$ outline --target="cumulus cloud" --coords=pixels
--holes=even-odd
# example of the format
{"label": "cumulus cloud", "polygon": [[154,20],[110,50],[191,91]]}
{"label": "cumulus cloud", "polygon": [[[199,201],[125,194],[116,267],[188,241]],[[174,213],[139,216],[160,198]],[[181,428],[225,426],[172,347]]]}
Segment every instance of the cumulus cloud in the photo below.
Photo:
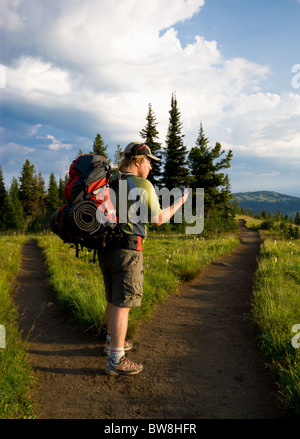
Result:
{"label": "cumulus cloud", "polygon": [[[99,132],[117,144],[135,138],[144,125],[149,101],[159,121],[160,140],[164,142],[167,129],[171,96],[172,91],[176,91],[187,147],[194,146],[201,120],[212,141],[221,141],[224,146],[243,153],[252,153],[259,157],[297,156],[300,160],[299,136],[296,121],[300,114],[300,96],[294,93],[266,93],[262,91],[262,82],[272,74],[268,66],[257,64],[243,58],[225,59],[216,41],[207,41],[202,35],[196,35],[193,41],[183,47],[174,28],[176,23],[190,19],[204,6],[204,0],[153,0],[146,2],[135,0],[55,0],[49,2],[16,0],[2,0],[0,25],[3,35],[3,63],[6,68],[6,88],[1,90],[1,97],[7,114],[28,123],[33,136],[42,125],[46,125],[70,131],[86,138],[95,136]],[[59,140],[49,129],[50,151],[71,150],[72,142]]]}
{"label": "cumulus cloud", "polygon": [[73,145],[71,144],[63,143],[63,140],[57,139],[52,135],[48,134],[44,137],[40,136],[37,136],[37,139],[44,139],[49,140],[51,141],[48,146],[49,151],[50,150],[57,151],[63,149],[71,149]]}
{"label": "cumulus cloud", "polygon": [[20,6],[21,0],[11,0],[7,1],[1,3],[0,27],[1,28],[14,31],[18,30],[22,28],[22,21],[20,16],[18,13],[18,7]]}
{"label": "cumulus cloud", "polygon": [[[64,105],[90,114],[99,125],[104,125],[109,130],[123,132],[123,139],[137,132],[143,125],[147,104],[151,101],[161,120],[164,133],[166,129],[171,92],[176,89],[187,129],[191,129],[197,119],[197,127],[201,117],[208,120],[212,117],[218,120],[222,115],[224,106],[228,105],[244,90],[256,90],[259,83],[268,73],[268,68],[240,59],[224,60],[215,41],[208,41],[197,35],[195,41],[183,48],[172,25],[192,17],[204,5],[204,0],[173,0],[171,9],[169,0],[155,0],[146,3],[135,0],[117,0],[113,2],[106,0],[71,1],[64,0],[42,3],[36,0],[29,2],[16,2],[15,7],[23,26],[15,29],[15,37],[19,37],[18,51],[23,45],[22,52],[30,55],[13,58],[16,48],[10,52],[12,60],[7,72],[8,79],[7,94],[16,94],[40,106],[53,107]],[[48,25],[44,26],[46,15]],[[27,36],[29,27],[31,36]]]}

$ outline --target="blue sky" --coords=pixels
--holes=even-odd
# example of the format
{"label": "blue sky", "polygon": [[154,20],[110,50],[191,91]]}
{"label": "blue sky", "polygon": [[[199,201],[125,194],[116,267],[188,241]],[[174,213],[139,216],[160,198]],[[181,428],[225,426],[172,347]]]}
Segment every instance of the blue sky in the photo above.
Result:
{"label": "blue sky", "polygon": [[131,140],[140,140],[139,133],[145,126],[149,102],[157,118],[160,140],[164,146],[167,129],[172,91],[176,92],[187,148],[194,146],[201,122],[211,145],[220,142],[225,150],[232,149],[234,157],[229,172],[232,192],[268,190],[299,196],[300,132],[300,40],[299,30],[300,2],[296,0],[156,0],[147,3],[136,0],[53,0],[49,2],[37,0],[2,0],[0,7],[0,161],[7,186],[13,176],[19,176],[26,157],[34,164],[37,172],[42,172],[47,187],[50,173],[64,177],[69,165],[79,150],[90,151],[96,134],[101,132],[112,159],[118,143],[123,149]]}

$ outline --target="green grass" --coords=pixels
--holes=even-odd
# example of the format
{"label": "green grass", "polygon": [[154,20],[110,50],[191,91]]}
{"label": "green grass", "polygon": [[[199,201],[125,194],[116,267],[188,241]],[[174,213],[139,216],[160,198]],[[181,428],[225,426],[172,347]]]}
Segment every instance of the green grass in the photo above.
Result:
{"label": "green grass", "polygon": [[[299,290],[300,270],[300,242],[296,240],[273,239],[264,234],[265,239],[261,249],[261,256],[256,274],[252,314],[257,328],[259,346],[265,354],[279,388],[284,404],[294,414],[300,415],[300,349],[295,349],[291,342],[294,335],[291,331],[294,325],[300,324]],[[144,247],[144,295],[141,307],[135,308],[130,313],[128,334],[132,335],[137,329],[140,322],[151,315],[157,303],[165,301],[169,294],[175,293],[180,282],[191,280],[200,272],[204,265],[233,250],[240,243],[236,236],[224,235],[214,239],[206,239],[187,236],[154,236],[146,240]],[[59,300],[84,329],[88,329],[101,333],[105,331],[104,314],[106,303],[102,276],[98,263],[92,264],[93,254],[86,251],[80,254],[80,258],[75,258],[75,250],[64,244],[54,234],[44,234],[36,237],[45,254],[49,281]],[[27,396],[30,388],[31,371],[26,361],[25,347],[16,328],[16,311],[13,305],[11,295],[12,291],[11,283],[19,267],[21,246],[26,238],[21,236],[0,236],[1,254],[0,261],[1,273],[1,297],[0,324],[4,324],[8,332],[6,349],[0,349],[0,390],[1,394],[0,418],[21,418],[32,417],[32,403]]]}
{"label": "green grass", "polygon": [[[179,282],[191,279],[196,276],[204,265],[212,260],[233,250],[239,242],[238,238],[230,236],[207,240],[190,237],[167,237],[149,237],[144,244],[144,295],[141,307],[132,309],[129,320],[128,334],[131,335],[136,329],[140,321],[149,315],[153,310],[156,304],[165,300],[168,295],[176,291]],[[93,254],[84,251],[79,258],[75,257],[74,249],[70,249],[68,245],[63,244],[60,239],[53,235],[41,235],[38,239],[39,244],[43,249],[45,253],[49,279],[51,286],[56,292],[59,300],[74,316],[78,322],[85,327],[101,332],[105,332],[104,314],[106,302],[102,275],[98,263],[92,264]]]}
{"label": "green grass", "polygon": [[259,226],[261,225],[262,221],[261,219],[257,219],[247,215],[243,215],[240,214],[236,215],[236,220],[240,220],[238,219],[245,220],[246,222],[246,224],[248,228],[256,230],[259,230]]}
{"label": "green grass", "polygon": [[25,236],[11,235],[9,236],[0,236],[0,301],[1,305],[0,310],[0,324],[4,325],[6,332],[6,343],[5,348],[0,348],[0,419],[14,419],[31,418],[33,410],[31,401],[28,395],[28,391],[32,382],[32,371],[26,359],[26,346],[22,341],[16,325],[17,311],[13,305],[12,288],[12,282],[19,269],[21,257],[21,248],[25,240]]}
{"label": "green grass", "polygon": [[256,275],[253,308],[253,318],[257,327],[259,344],[275,377],[284,404],[293,414],[300,415],[300,348],[296,349],[292,345],[292,338],[296,335],[292,333],[292,328],[300,323],[300,240],[292,240],[272,239],[268,238],[263,243],[260,260]]}
{"label": "green grass", "polygon": [[[258,342],[274,375],[285,405],[293,414],[300,415],[300,348],[296,349],[292,344],[292,339],[296,334],[291,332],[293,327],[300,324],[300,308],[299,304],[300,290],[300,240],[275,239],[270,236],[271,232],[262,232],[264,243],[261,248],[261,255],[255,280],[252,316],[257,328]],[[154,236],[146,240],[144,247],[144,295],[141,307],[133,309],[130,314],[129,327],[129,335],[135,332],[139,323],[153,312],[157,303],[165,301],[169,294],[176,292],[179,283],[193,279],[207,263],[234,250],[240,241],[234,236],[222,235],[215,239],[206,239],[187,236]],[[26,357],[26,345],[21,339],[17,326],[17,312],[13,303],[13,290],[12,283],[20,267],[21,247],[29,237],[15,235],[0,235],[0,324],[6,327],[6,348],[0,348],[0,419],[11,419],[34,418],[33,402],[29,395],[33,380],[33,373]],[[59,300],[83,327],[99,332],[105,331],[104,312],[106,304],[103,280],[98,263],[92,264],[93,255],[84,250],[79,259],[75,257],[75,251],[64,244],[54,234],[43,234],[35,237],[45,254],[50,284],[55,291]],[[243,217],[249,227],[259,228],[259,221]]]}
{"label": "green grass", "polygon": [[[33,373],[26,356],[26,343],[22,341],[17,325],[17,311],[13,303],[13,290],[12,283],[20,267],[21,253],[21,247],[29,237],[14,235],[0,235],[1,250],[0,255],[0,298],[1,302],[0,317],[0,324],[5,326],[7,335],[5,348],[0,349],[0,419],[11,419],[34,418],[33,402],[29,397],[33,382]],[[165,300],[168,295],[177,290],[178,283],[183,280],[188,280],[195,276],[207,262],[225,253],[232,251],[240,241],[234,237],[225,237],[214,240],[195,239],[182,237],[173,238],[161,237],[146,240],[144,256],[145,266],[144,297],[142,307],[133,309],[130,315],[128,334],[134,333],[140,321],[150,315],[157,303]],[[93,254],[86,251],[82,252],[79,259],[75,257],[75,251],[65,244],[56,236],[52,234],[42,234],[34,237],[43,250],[45,255],[50,285],[56,293],[59,300],[84,329],[89,329],[100,333],[105,331],[104,314],[106,305],[105,294],[102,275],[98,263],[92,264]]]}

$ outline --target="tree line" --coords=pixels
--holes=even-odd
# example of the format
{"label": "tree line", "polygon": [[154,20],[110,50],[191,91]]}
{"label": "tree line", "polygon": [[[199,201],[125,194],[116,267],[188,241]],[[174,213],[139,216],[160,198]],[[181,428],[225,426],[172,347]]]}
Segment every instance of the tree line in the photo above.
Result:
{"label": "tree line", "polygon": [[[139,133],[140,137],[150,148],[154,155],[161,158],[161,162],[153,162],[151,172],[148,178],[157,187],[175,188],[191,187],[195,193],[196,188],[204,188],[204,202],[205,230],[222,231],[229,230],[235,227],[234,217],[236,209],[231,202],[233,197],[230,187],[230,181],[226,169],[230,168],[233,155],[230,149],[226,154],[219,141],[213,146],[209,146],[209,140],[206,136],[201,121],[195,145],[189,151],[184,142],[183,125],[181,121],[181,115],[175,93],[173,93],[171,99],[171,107],[169,113],[169,122],[164,149],[159,141],[158,123],[151,103],[149,103],[145,126]],[[6,190],[1,167],[0,168],[0,230],[41,231],[47,229],[50,215],[66,202],[63,196],[63,191],[68,175],[57,182],[53,171],[50,175],[47,189],[41,173],[37,173],[33,164],[26,158],[19,179],[13,177],[10,188]],[[97,133],[92,148],[92,152],[108,158],[107,148],[101,134]],[[120,145],[117,145],[112,170],[116,169],[121,159],[120,155],[121,151]],[[179,225],[173,225],[174,229],[180,227]],[[84,152],[80,149],[77,156]]]}
{"label": "tree line", "polygon": [[299,239],[300,235],[299,231],[299,227],[294,226],[300,226],[300,212],[297,211],[295,217],[290,217],[286,214],[281,214],[279,210],[273,213],[268,213],[263,209],[258,213],[256,215],[252,209],[246,210],[245,207],[240,207],[238,202],[236,199],[233,204],[234,204],[237,213],[242,215],[246,215],[251,217],[262,221],[259,226],[259,230],[268,230],[272,231],[276,233],[281,233],[288,238],[292,238]]}

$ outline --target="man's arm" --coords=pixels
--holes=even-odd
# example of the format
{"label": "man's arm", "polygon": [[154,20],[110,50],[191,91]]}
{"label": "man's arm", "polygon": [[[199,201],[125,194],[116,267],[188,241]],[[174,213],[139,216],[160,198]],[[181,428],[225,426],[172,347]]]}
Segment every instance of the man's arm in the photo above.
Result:
{"label": "man's arm", "polygon": [[181,197],[180,197],[176,200],[175,201],[173,205],[162,210],[161,210],[159,214],[151,218],[151,223],[157,226],[159,226],[169,221],[170,218],[172,218],[179,208],[184,204],[187,199],[189,194],[188,191],[184,191]]}

